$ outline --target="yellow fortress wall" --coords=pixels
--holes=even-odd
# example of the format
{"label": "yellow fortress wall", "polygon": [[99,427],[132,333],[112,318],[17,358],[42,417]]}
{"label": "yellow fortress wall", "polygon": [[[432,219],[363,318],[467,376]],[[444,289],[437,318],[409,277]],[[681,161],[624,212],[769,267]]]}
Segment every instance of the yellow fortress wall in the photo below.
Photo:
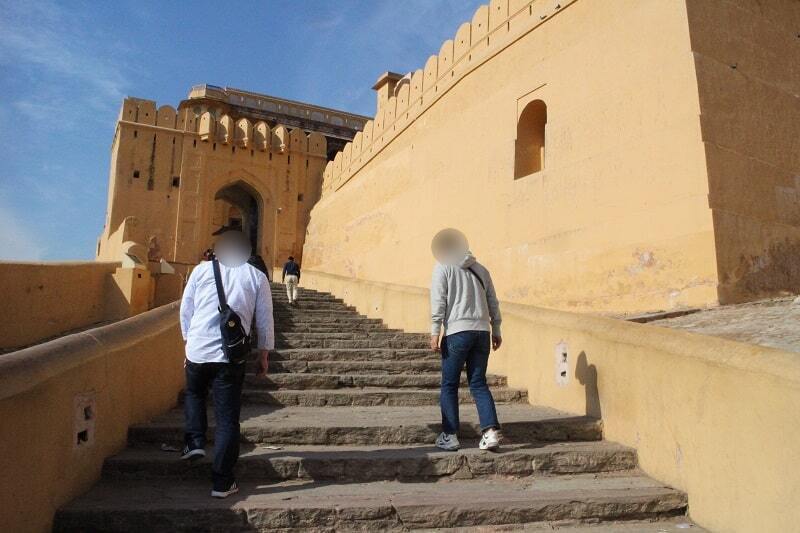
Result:
{"label": "yellow fortress wall", "polygon": [[[580,311],[633,312],[713,304],[717,299],[717,267],[697,86],[685,4],[647,0],[604,2],[539,0],[531,2],[495,2],[478,10],[472,23],[457,35],[472,35],[469,47],[444,44],[441,54],[412,77],[408,94],[402,89],[326,171],[322,198],[312,212],[304,253],[304,267],[364,279],[427,286],[432,262],[428,244],[437,230],[451,225],[465,231],[478,258],[492,270],[501,299]],[[533,100],[542,100],[548,106],[543,170],[514,180],[515,143],[518,115]]]}
{"label": "yellow fortress wall", "polygon": [[[502,302],[504,346],[490,357],[490,372],[508,376],[510,386],[528,389],[531,403],[599,417],[603,420],[604,438],[636,448],[641,466],[652,477],[688,493],[690,516],[700,525],[713,532],[768,533],[795,531],[800,518],[800,507],[794,504],[800,499],[800,427],[795,423],[800,406],[800,358],[794,353],[624,321]],[[332,292],[371,317],[381,318],[391,327],[421,332],[429,331],[427,289],[388,283],[379,283],[305,270],[302,284],[311,288]],[[565,342],[568,359],[568,382],[563,386],[556,383],[556,346]]]}
{"label": "yellow fortress wall", "polygon": [[713,211],[721,302],[739,302],[784,292],[800,293],[800,49],[798,35],[800,27],[800,2],[780,0],[743,2],[691,0],[687,3],[692,47],[694,51],[701,111],[701,128],[707,159],[709,187],[709,203]]}
{"label": "yellow fortress wall", "polygon": [[[428,331],[428,282],[433,261],[428,246],[435,232],[450,225],[466,232],[479,259],[492,271],[504,311],[504,347],[492,357],[490,371],[507,375],[512,386],[528,388],[532,403],[603,417],[605,437],[635,447],[647,474],[688,492],[691,518],[713,531],[782,532],[794,530],[800,518],[799,433],[795,420],[800,404],[800,361],[797,354],[567,311],[628,313],[747,300],[797,289],[800,282],[798,193],[800,121],[797,32],[800,3],[787,1],[739,2],[725,0],[495,1],[483,7],[407,82],[385,74],[376,86],[379,100],[377,116],[325,170],[322,199],[313,210],[304,252],[303,285],[335,293],[361,312],[408,331]],[[515,179],[517,124],[527,105],[538,99],[547,104],[543,170]],[[564,341],[569,355],[569,383],[560,387],[555,380],[555,348]]]}

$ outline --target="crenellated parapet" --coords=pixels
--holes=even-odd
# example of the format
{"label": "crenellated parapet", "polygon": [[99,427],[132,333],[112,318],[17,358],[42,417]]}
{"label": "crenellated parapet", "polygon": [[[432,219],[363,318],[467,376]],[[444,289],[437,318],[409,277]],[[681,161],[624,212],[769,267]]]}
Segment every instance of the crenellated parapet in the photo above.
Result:
{"label": "crenellated parapet", "polygon": [[119,115],[119,122],[125,124],[149,126],[157,130],[170,130],[182,134],[195,135],[203,142],[218,143],[263,152],[270,151],[280,153],[291,151],[305,154],[311,157],[327,157],[328,142],[325,135],[314,131],[307,133],[303,128],[297,127],[290,128],[282,124],[276,124],[271,127],[265,120],[253,121],[247,117],[234,117],[217,109],[205,110],[184,106],[178,112],[168,104],[157,108],[154,101],[128,97],[124,100]]}
{"label": "crenellated parapet", "polygon": [[328,165],[324,173],[323,195],[339,189],[386,146],[468,74],[524,35],[540,26],[576,0],[493,0],[488,4],[480,6],[475,12],[470,22],[463,23],[452,38],[443,43],[437,55],[430,56],[424,67],[404,76],[389,72],[383,74],[374,87],[379,97],[375,117],[364,125],[360,138],[354,137]]}

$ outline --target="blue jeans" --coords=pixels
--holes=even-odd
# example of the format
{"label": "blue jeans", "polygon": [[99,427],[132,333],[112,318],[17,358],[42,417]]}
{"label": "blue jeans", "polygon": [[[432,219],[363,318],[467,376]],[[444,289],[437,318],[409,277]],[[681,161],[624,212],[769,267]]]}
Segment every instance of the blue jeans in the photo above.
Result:
{"label": "blue jeans", "polygon": [[489,331],[464,331],[443,337],[441,346],[442,360],[442,379],[440,400],[442,417],[442,431],[448,434],[456,434],[459,428],[459,406],[458,395],[461,373],[466,363],[468,381],[471,393],[476,404],[482,431],[492,428],[500,429],[494,401],[486,381],[486,374],[491,345]]}
{"label": "blue jeans", "polygon": [[245,373],[245,364],[217,363],[194,363],[187,360],[185,372],[186,378],[185,403],[185,444],[191,448],[203,448],[206,442],[207,420],[206,404],[209,387],[213,392],[214,410],[216,422],[215,441],[215,455],[212,466],[212,475],[213,489],[221,491],[228,490],[234,479],[233,471],[239,455],[241,394]]}

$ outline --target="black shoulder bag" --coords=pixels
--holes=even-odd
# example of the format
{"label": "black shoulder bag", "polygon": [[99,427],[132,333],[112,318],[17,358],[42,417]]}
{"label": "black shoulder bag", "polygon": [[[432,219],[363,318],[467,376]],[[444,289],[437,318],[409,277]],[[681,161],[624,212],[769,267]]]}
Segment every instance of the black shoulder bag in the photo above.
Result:
{"label": "black shoulder bag", "polygon": [[250,338],[242,325],[241,320],[237,313],[228,306],[222,283],[219,265],[215,257],[212,262],[217,292],[219,301],[220,323],[220,327],[223,351],[230,363],[240,363],[244,362],[251,351],[251,345]]}

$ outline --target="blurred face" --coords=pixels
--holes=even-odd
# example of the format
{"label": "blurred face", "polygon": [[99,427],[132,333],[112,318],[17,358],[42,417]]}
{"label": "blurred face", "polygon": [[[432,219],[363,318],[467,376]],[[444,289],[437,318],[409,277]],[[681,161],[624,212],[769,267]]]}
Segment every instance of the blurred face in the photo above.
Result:
{"label": "blurred face", "polygon": [[441,264],[457,265],[462,261],[469,248],[467,240],[463,233],[453,228],[447,228],[437,233],[432,242],[431,247],[434,256]]}
{"label": "blurred face", "polygon": [[215,243],[214,252],[219,262],[228,267],[237,267],[247,262],[250,255],[250,245],[245,236],[241,232],[235,231],[230,231],[221,235]]}

